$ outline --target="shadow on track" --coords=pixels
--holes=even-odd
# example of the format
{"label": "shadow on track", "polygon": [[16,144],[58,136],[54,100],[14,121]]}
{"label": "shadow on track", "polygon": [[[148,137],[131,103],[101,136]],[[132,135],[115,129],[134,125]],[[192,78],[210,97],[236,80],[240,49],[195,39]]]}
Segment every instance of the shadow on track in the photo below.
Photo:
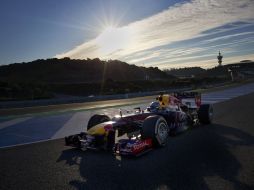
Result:
{"label": "shadow on track", "polygon": [[199,127],[189,131],[179,136],[173,137],[169,139],[167,147],[155,150],[141,157],[132,159],[122,158],[119,160],[107,152],[82,152],[75,149],[70,149],[63,151],[57,162],[61,162],[65,161],[67,165],[79,165],[80,175],[85,181],[73,180],[68,183],[77,189],[171,189],[175,190],[182,189],[226,189],[251,189],[250,184],[245,184],[238,179],[239,174],[244,166],[241,159],[232,152],[239,148],[254,146],[254,137],[238,129],[216,124],[203,127]]}

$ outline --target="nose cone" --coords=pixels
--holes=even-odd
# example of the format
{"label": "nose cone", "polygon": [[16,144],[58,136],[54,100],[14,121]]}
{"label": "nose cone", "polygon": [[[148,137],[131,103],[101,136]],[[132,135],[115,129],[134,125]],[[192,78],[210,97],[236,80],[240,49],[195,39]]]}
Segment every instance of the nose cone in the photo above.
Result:
{"label": "nose cone", "polygon": [[111,121],[107,121],[109,122],[103,122],[105,123],[98,124],[94,126],[87,131],[87,134],[92,135],[105,135],[109,130],[113,130],[113,122]]}

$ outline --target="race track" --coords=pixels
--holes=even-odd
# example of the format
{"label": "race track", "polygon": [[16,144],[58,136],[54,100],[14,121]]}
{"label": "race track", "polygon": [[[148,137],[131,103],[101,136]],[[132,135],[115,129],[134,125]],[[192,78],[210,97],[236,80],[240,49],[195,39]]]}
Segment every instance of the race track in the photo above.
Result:
{"label": "race track", "polygon": [[[103,113],[112,116],[119,113],[119,108],[126,110],[130,110],[136,107],[146,108],[152,100],[154,102],[156,95],[148,97],[118,100],[103,101],[99,102],[88,103],[68,104],[62,105],[20,109],[0,110],[0,133],[0,148],[42,141],[62,138],[65,136],[78,133],[85,130],[89,118],[96,113]],[[202,95],[202,101],[205,103],[216,103],[221,102],[240,96],[254,92],[254,83],[251,83],[236,87],[219,91],[206,93]],[[17,116],[16,114],[23,114]]]}
{"label": "race track", "polygon": [[0,149],[0,190],[11,189],[62,189],[98,189],[111,190],[128,189],[132,190],[139,189],[148,189],[177,190],[182,189],[191,190],[223,190],[254,189],[254,130],[253,126],[254,120],[253,114],[254,106],[254,93],[220,103],[214,105],[215,118],[214,124],[199,127],[189,130],[182,134],[170,138],[166,147],[154,150],[143,156],[138,158],[124,158],[116,157],[107,152],[82,152],[74,148],[66,147],[64,145],[63,139],[54,140],[46,142],[8,148]]}

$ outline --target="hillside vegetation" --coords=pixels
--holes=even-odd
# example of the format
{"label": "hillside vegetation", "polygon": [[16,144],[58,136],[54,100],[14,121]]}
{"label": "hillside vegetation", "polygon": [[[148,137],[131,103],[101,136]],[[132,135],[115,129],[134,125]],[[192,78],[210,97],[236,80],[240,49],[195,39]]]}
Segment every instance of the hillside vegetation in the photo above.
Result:
{"label": "hillside vegetation", "polygon": [[135,65],[130,65],[124,62],[116,60],[103,61],[99,59],[73,60],[68,58],[58,59],[54,58],[52,59],[42,60],[38,60],[26,63],[20,63],[12,64],[0,67],[0,81],[17,82],[35,82],[51,84],[54,83],[89,83],[100,82],[105,80],[122,81],[144,80],[146,79],[157,80],[168,79],[171,77],[156,67],[139,67]]}
{"label": "hillside vegetation", "polygon": [[51,98],[55,96],[55,94],[64,94],[78,96],[112,94],[146,91],[163,89],[168,88],[169,84],[175,77],[169,75],[155,67],[140,67],[116,60],[103,61],[99,59],[74,60],[69,58],[58,59],[53,57],[52,59],[42,60],[37,60],[26,63],[17,63],[8,65],[0,66],[0,100],[17,100],[32,99]]}

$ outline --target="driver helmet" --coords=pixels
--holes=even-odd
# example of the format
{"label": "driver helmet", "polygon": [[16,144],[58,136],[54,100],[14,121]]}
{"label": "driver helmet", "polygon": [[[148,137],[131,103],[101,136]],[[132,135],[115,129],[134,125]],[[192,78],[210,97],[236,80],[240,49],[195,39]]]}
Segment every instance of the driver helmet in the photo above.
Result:
{"label": "driver helmet", "polygon": [[151,112],[153,112],[157,111],[160,107],[160,103],[158,102],[152,102],[149,107]]}

